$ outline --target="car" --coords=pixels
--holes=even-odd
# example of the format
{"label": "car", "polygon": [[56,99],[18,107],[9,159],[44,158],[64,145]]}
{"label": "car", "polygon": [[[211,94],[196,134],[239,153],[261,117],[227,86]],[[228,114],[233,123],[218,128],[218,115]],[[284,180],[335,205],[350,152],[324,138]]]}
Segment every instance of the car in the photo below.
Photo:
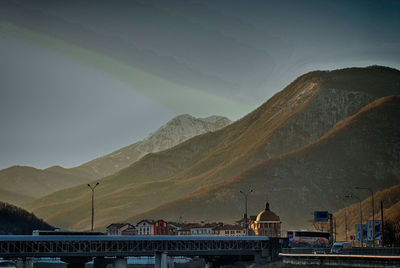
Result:
{"label": "car", "polygon": [[342,253],[343,249],[349,248],[353,247],[352,246],[351,242],[335,242],[332,246],[330,252],[331,254],[335,254]]}

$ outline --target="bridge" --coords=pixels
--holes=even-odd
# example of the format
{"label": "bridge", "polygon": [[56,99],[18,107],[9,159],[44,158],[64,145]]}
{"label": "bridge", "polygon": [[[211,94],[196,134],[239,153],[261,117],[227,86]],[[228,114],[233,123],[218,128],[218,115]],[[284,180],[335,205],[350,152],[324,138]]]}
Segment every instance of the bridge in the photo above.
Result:
{"label": "bridge", "polygon": [[84,263],[94,260],[94,268],[105,268],[109,262],[114,262],[114,267],[123,268],[127,267],[126,257],[155,256],[155,267],[167,267],[167,256],[185,256],[189,257],[198,256],[206,259],[208,268],[214,263],[229,261],[252,260],[259,263],[271,261],[277,258],[279,251],[288,242],[284,238],[271,238],[264,236],[240,236],[234,237],[212,236],[92,236],[64,236],[51,235],[47,236],[0,236],[0,257],[8,259],[22,259],[25,268],[32,268],[32,258],[47,257],[57,257],[66,262],[69,267],[84,267]]}

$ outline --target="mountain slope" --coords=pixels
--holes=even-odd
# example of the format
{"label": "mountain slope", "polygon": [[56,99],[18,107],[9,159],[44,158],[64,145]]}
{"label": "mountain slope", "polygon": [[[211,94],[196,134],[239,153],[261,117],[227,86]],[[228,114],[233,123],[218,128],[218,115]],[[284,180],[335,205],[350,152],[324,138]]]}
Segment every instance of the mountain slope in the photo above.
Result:
{"label": "mountain slope", "polygon": [[177,145],[195,136],[209,132],[218,130],[230,124],[231,122],[228,118],[220,116],[213,116],[205,118],[196,118],[186,114],[175,117],[145,139],[136,143],[118,150],[109,154],[86,163],[74,169],[77,170],[90,173],[94,175],[93,179],[107,176],[127,167],[148,153],[152,153],[162,151]]}
{"label": "mountain slope", "polygon": [[217,130],[227,125],[232,122],[228,118],[219,116],[213,116],[206,118],[195,118],[189,115],[180,115],[171,120],[155,132],[151,134],[144,140],[116,151],[110,154],[94,160],[75,168],[66,169],[59,166],[55,166],[42,170],[29,167],[14,166],[6,169],[0,170],[0,200],[16,204],[21,204],[49,194],[62,189],[71,187],[92,181],[98,178],[112,174],[135,162],[143,156],[147,154],[167,149],[176,145],[194,136],[208,132]]}
{"label": "mountain slope", "polygon": [[77,172],[57,166],[42,170],[31,167],[23,166],[12,166],[12,167],[0,170],[0,192],[2,193],[0,196],[0,201],[6,201],[15,204],[19,204],[30,201],[58,190],[91,181],[90,175],[81,172]]}
{"label": "mountain slope", "polygon": [[[303,228],[308,227],[313,216],[313,211],[320,210],[334,211],[342,207],[341,201],[336,199],[336,195],[344,195],[355,186],[360,185],[374,189],[383,189],[400,182],[400,114],[400,96],[382,98],[372,103],[353,116],[336,124],[334,128],[319,140],[299,150],[266,161],[252,168],[229,180],[214,186],[204,188],[185,197],[163,205],[146,213],[135,215],[126,220],[134,222],[143,218],[154,218],[175,219],[178,214],[189,220],[216,219],[230,222],[241,217],[243,210],[243,199],[239,192],[242,189],[254,189],[255,193],[249,196],[249,214],[254,215],[262,210],[264,202],[268,199],[271,205],[271,209],[280,216],[285,228]],[[368,193],[359,192],[361,197],[366,197]],[[364,211],[368,206],[368,201],[364,201]],[[350,207],[355,210],[357,205]]]}
{"label": "mountain slope", "polygon": [[[388,188],[374,193],[374,202],[375,220],[381,220],[380,205],[380,201],[383,201],[384,213],[384,221],[390,221],[399,222],[400,218],[400,184]],[[360,209],[358,200],[355,204],[348,205],[356,200],[348,200],[346,203],[342,202],[343,205],[347,205],[333,214],[336,220],[337,232],[337,240],[344,241],[346,237],[345,228],[345,214],[347,214],[348,234],[355,235],[355,225],[360,223]],[[365,223],[367,219],[372,221],[371,200],[371,196],[362,201],[362,206],[363,222]],[[350,190],[358,196],[359,192],[355,190]]]}
{"label": "mountain slope", "polygon": [[[300,77],[257,109],[240,120],[218,131],[196,137],[166,151],[148,155],[124,170],[103,180],[97,192],[97,224],[104,227],[109,222],[123,219],[127,213],[136,214],[152,209],[165,202],[169,202],[206,186],[216,184],[232,177],[245,170],[270,158],[298,149],[315,141],[328,132],[337,122],[346,118],[377,98],[400,93],[400,71],[393,69],[376,66],[364,68],[354,68],[332,71],[321,71],[309,73]],[[86,184],[78,187],[47,196],[26,206],[51,222],[65,227],[84,228],[89,224],[89,194]]]}
{"label": "mountain slope", "polygon": [[0,235],[31,235],[33,230],[53,230],[54,228],[42,220],[38,219],[35,215],[15,206],[11,205],[7,203],[0,202]]}

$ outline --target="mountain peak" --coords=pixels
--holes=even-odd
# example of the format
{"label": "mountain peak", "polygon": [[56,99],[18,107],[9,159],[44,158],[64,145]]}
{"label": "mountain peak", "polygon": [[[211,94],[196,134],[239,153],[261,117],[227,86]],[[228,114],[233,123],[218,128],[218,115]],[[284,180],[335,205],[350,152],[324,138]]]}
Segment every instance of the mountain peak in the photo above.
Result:
{"label": "mountain peak", "polygon": [[187,114],[182,114],[173,118],[154,132],[150,134],[143,140],[113,152],[112,153],[89,162],[77,168],[92,173],[97,177],[101,177],[113,174],[123,168],[127,167],[147,154],[166,150],[195,136],[218,130],[230,124],[231,122],[228,118],[214,115],[206,118],[197,118]]}

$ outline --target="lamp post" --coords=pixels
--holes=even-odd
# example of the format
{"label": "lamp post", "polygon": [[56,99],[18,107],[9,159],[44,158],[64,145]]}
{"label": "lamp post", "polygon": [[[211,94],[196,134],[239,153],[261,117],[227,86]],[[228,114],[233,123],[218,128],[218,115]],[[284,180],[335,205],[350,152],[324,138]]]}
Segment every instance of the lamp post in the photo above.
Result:
{"label": "lamp post", "polygon": [[[345,229],[346,239],[346,243],[348,240],[348,228],[347,213],[347,206],[345,206]],[[340,195],[340,199],[345,203],[346,200],[342,197]],[[338,194],[337,197],[339,197]]]}
{"label": "lamp post", "polygon": [[371,195],[371,203],[372,213],[372,217],[373,225],[372,223],[373,235],[373,246],[375,246],[375,227],[374,210],[374,193],[372,189],[365,187],[354,187],[354,189],[361,190],[366,190],[370,191]]}
{"label": "lamp post", "polygon": [[91,186],[89,183],[88,186],[91,190],[92,192],[92,209],[91,224],[91,231],[93,231],[94,225],[94,192],[95,188],[99,185],[99,182],[98,182],[94,185],[96,186]]}
{"label": "lamp post", "polygon": [[359,200],[360,212],[360,225],[361,241],[361,246],[363,243],[363,228],[362,221],[363,223],[362,216],[362,208],[361,199],[358,197],[354,195],[345,195],[346,198],[354,198],[358,200]]}
{"label": "lamp post", "polygon": [[252,193],[253,192],[255,192],[252,189],[247,192],[243,192],[245,191],[240,190],[240,193],[244,195],[245,199],[245,205],[244,222],[244,226],[246,231],[246,235],[248,235],[248,228],[247,211],[247,201],[248,195]]}

